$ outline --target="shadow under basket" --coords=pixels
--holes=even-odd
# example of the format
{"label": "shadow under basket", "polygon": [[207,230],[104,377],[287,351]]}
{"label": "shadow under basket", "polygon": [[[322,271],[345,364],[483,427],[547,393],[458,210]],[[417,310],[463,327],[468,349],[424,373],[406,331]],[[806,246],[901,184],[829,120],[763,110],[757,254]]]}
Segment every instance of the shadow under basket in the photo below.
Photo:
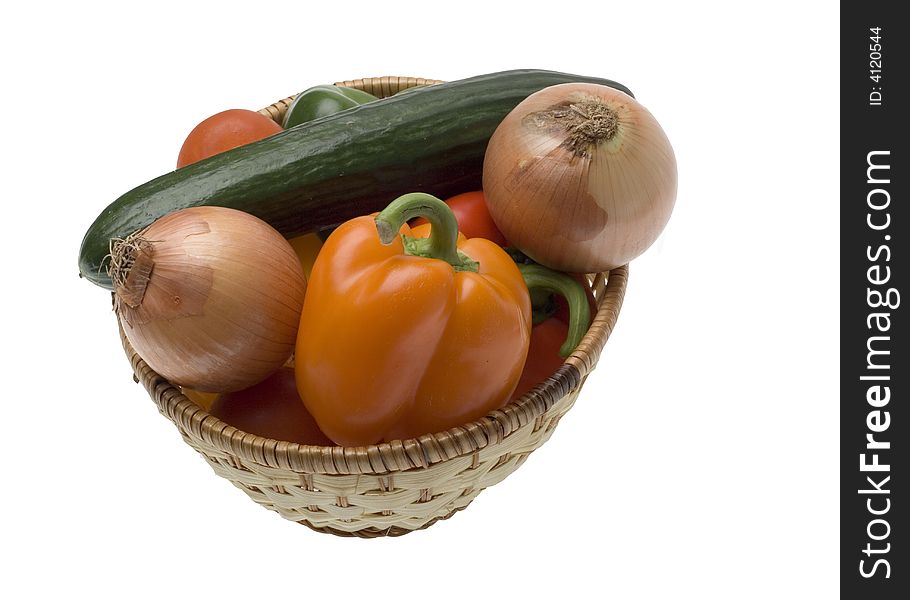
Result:
{"label": "shadow under basket", "polygon": [[[554,375],[520,398],[478,420],[441,432],[412,439],[359,447],[320,447],[274,440],[243,432],[216,418],[182,394],[180,388],[153,371],[134,351],[121,330],[121,339],[137,380],[146,388],[161,413],[176,425],[184,440],[204,457],[216,474],[228,480],[262,506],[318,531],[345,536],[371,537],[396,536],[427,527],[465,508],[482,490],[503,480],[549,439],[562,416],[572,407],[588,374],[592,371],[620,313],[628,276],[628,266],[589,276],[598,309],[582,342]],[[335,85],[359,88],[382,98],[408,87],[439,83],[435,80],[399,77],[384,77],[340,82]],[[259,111],[280,122],[293,96]]]}

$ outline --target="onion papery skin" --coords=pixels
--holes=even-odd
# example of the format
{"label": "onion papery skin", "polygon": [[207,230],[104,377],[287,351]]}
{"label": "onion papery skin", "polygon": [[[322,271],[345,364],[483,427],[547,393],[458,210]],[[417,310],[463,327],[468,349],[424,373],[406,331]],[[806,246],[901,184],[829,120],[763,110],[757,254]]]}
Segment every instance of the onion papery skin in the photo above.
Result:
{"label": "onion papery skin", "polygon": [[[133,236],[128,246],[145,248],[126,273],[117,271],[125,251],[122,241],[113,243],[111,276],[115,283],[115,309],[129,343],[150,367],[173,383],[204,392],[233,392],[257,384],[281,367],[293,353],[307,282],[295,252],[287,240],[265,222],[243,211],[220,207],[206,206],[189,208],[167,214]],[[141,265],[151,265],[148,277],[143,279]]]}
{"label": "onion papery skin", "polygon": [[[559,271],[590,273],[606,271],[626,264],[649,248],[665,228],[675,204],[677,188],[676,156],[664,131],[653,115],[634,98],[610,87],[590,84],[571,83],[552,86],[529,96],[505,117],[494,133],[486,150],[482,185],[492,218],[507,239],[534,261]],[[588,114],[590,106],[602,107],[614,116],[610,137],[592,140],[606,130],[599,129],[587,137],[571,132],[568,123],[576,114]]]}

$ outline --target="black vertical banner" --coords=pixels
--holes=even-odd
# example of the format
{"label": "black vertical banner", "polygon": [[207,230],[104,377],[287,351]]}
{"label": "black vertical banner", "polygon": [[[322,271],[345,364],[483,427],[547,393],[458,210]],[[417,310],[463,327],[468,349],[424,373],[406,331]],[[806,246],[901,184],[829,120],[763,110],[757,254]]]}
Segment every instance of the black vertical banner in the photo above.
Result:
{"label": "black vertical banner", "polygon": [[869,599],[910,598],[910,565],[907,560],[910,535],[907,531],[910,499],[906,493],[910,471],[905,452],[910,442],[910,411],[904,405],[910,402],[910,365],[903,350],[908,345],[907,288],[909,265],[906,260],[910,225],[908,187],[910,99],[905,92],[910,63],[907,40],[910,35],[910,22],[897,16],[898,3],[854,1],[841,2],[840,49],[841,148],[840,152],[841,278],[841,393],[840,572],[842,597]]}

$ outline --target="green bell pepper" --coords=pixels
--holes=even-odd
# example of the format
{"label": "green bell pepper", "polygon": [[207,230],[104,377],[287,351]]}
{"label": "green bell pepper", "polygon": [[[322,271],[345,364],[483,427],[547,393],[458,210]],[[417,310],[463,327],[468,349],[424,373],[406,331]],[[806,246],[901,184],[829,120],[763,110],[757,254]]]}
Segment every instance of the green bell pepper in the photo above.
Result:
{"label": "green bell pepper", "polygon": [[309,88],[298,95],[288,109],[282,123],[283,128],[288,128],[370,102],[379,99],[368,93],[357,89],[331,85],[320,85]]}

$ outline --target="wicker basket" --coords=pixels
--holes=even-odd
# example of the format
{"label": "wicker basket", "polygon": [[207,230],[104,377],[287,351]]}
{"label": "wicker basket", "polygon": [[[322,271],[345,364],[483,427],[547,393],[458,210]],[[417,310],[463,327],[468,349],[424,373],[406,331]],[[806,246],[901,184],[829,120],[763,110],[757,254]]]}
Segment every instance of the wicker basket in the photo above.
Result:
{"label": "wicker basket", "polygon": [[[142,382],[162,413],[176,425],[186,442],[201,454],[217,474],[231,481],[254,501],[284,517],[321,532],[360,537],[395,536],[422,529],[466,507],[484,489],[503,480],[526,460],[529,454],[548,440],[562,416],[572,407],[588,374],[594,367],[619,315],[627,282],[628,266],[588,277],[599,308],[581,344],[553,376],[521,398],[479,420],[445,431],[412,439],[362,447],[317,447],[269,439],[240,431],[209,414],[181,393],[180,389],[153,371],[134,351],[121,331],[121,340],[138,382]],[[412,86],[439,83],[435,80],[398,77],[384,77],[340,82],[336,85],[355,87],[382,97]],[[294,97],[290,97],[259,111],[280,121]]]}

